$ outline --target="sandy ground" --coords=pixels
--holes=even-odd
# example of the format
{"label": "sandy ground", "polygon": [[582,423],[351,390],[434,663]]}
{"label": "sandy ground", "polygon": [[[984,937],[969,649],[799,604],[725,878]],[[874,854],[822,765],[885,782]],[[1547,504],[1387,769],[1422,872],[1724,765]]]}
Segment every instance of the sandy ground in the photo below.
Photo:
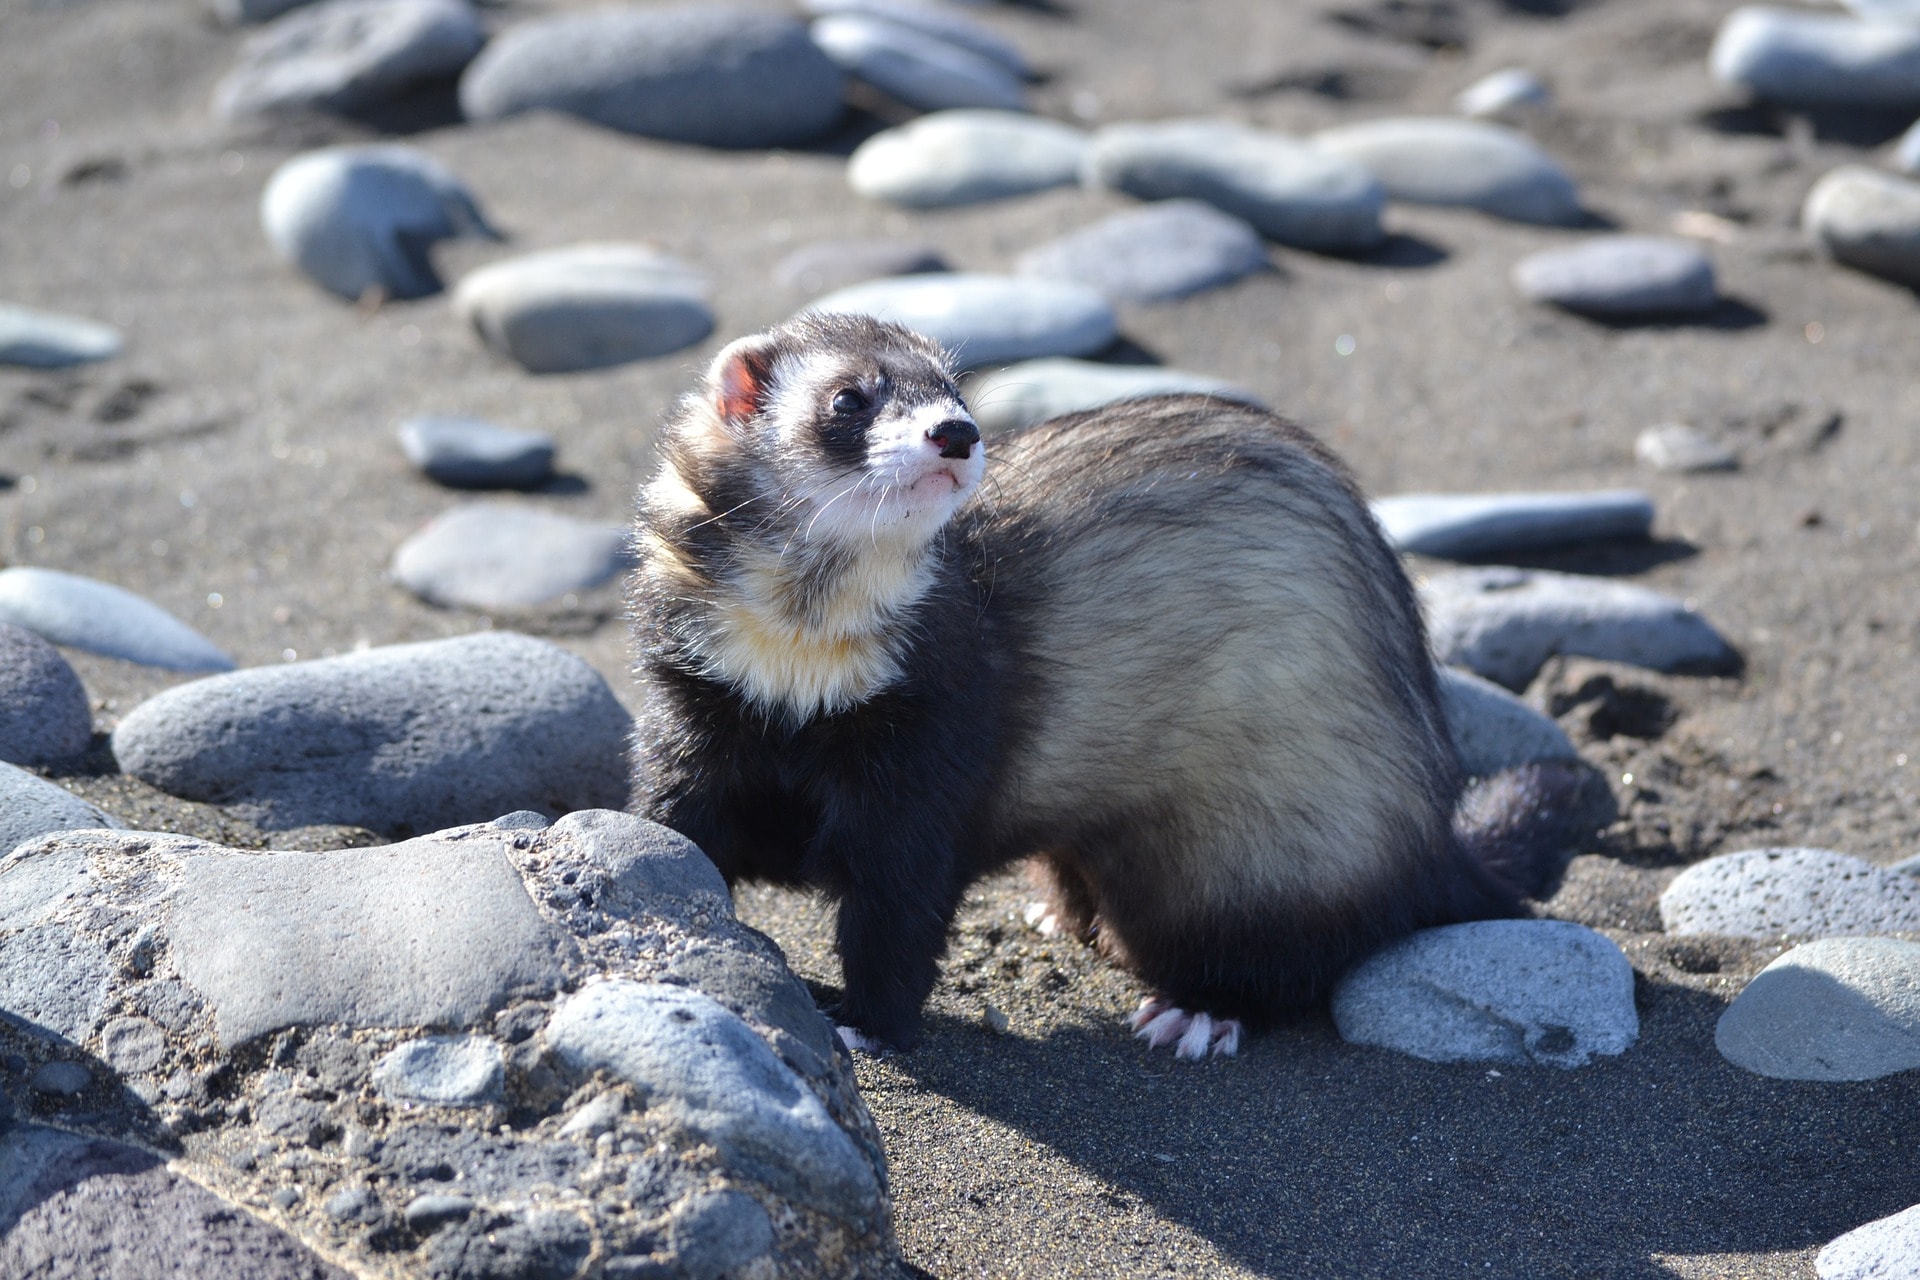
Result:
{"label": "sandy ground", "polygon": [[[1322,1018],[1261,1038],[1239,1060],[1177,1065],[1119,1031],[1140,991],[1081,951],[1025,932],[1017,880],[985,883],[962,919],[922,1049],[860,1067],[889,1148],[906,1257],[932,1277],[1076,1275],[1810,1277],[1817,1247],[1847,1229],[1920,1201],[1920,1093],[1912,1074],[1854,1086],[1772,1082],[1733,1069],[1711,1047],[1717,1013],[1775,948],[1677,943],[1658,934],[1653,899],[1682,863],[1755,844],[1818,843],[1887,863],[1920,851],[1920,619],[1914,294],[1819,262],[1793,227],[1804,191],[1833,164],[1865,158],[1903,122],[1801,121],[1743,107],[1703,70],[1720,0],[1600,0],[1583,6],[1428,0],[1283,5],[1243,0],[1075,0],[984,11],[1046,70],[1037,108],[1091,121],[1225,113],[1293,131],[1388,114],[1440,110],[1480,73],[1519,63],[1552,79],[1560,105],[1531,128],[1580,179],[1597,224],[1662,233],[1688,210],[1724,219],[1714,254],[1728,302],[1704,324],[1614,328],[1528,307],[1506,282],[1515,259],[1575,234],[1397,206],[1389,249],[1361,262],[1276,250],[1273,272],[1180,304],[1124,309],[1125,357],[1231,377],[1323,434],[1374,492],[1646,486],[1660,510],[1653,543],[1544,557],[1533,563],[1625,577],[1694,601],[1747,655],[1741,679],[1645,681],[1670,710],[1662,733],[1588,742],[1589,757],[1615,773],[1626,821],[1578,861],[1546,912],[1606,929],[1634,958],[1644,1030],[1634,1050],[1577,1072],[1436,1065],[1343,1044]],[[557,434],[565,477],[543,493],[502,498],[591,519],[623,521],[664,410],[723,341],[781,319],[806,300],[769,283],[773,264],[800,243],[840,236],[925,237],[965,269],[1002,269],[1024,248],[1124,206],[1122,199],[1070,190],[946,213],[904,214],[853,197],[836,151],[720,154],[647,142],[548,117],[460,127],[431,94],[387,120],[466,178],[510,243],[446,245],[437,260],[449,280],[495,256],[593,239],[649,239],[710,273],[721,327],[701,348],[609,372],[534,379],[487,356],[440,297],[368,311],[337,303],[275,261],[257,227],[256,200],[274,166],[307,145],[384,136],[366,122],[226,128],[205,107],[239,42],[187,0],[0,1],[0,298],[114,322],[129,335],[122,359],[71,373],[0,372],[0,562],[72,569],[140,590],[252,665],[510,625],[581,652],[630,700],[616,588],[525,616],[488,618],[421,605],[383,576],[398,541],[459,499],[410,472],[392,430],[416,413],[465,413]],[[63,780],[133,820],[239,843],[340,843],[356,832],[264,833],[116,777],[99,753]],[[1634,434],[1673,419],[1718,432],[1742,454],[1738,473],[1681,479],[1634,468]],[[837,975],[818,909],[795,896],[747,892],[741,907],[825,993]],[[103,727],[174,677],[76,653]],[[556,6],[518,3],[490,11],[502,22]]]}

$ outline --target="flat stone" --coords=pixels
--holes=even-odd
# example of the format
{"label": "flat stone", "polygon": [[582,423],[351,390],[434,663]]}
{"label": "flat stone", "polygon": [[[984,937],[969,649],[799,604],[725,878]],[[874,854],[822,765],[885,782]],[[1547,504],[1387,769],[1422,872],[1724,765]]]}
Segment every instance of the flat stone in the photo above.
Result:
{"label": "flat stone", "polygon": [[1512,271],[1515,288],[1528,300],[1555,305],[1577,313],[1606,319],[1635,320],[1697,315],[1713,310],[1719,300],[1712,263],[1704,251],[1690,241],[1666,238],[1620,235],[1598,237],[1580,244],[1540,251],[1523,258]]}
{"label": "flat stone", "polygon": [[710,998],[688,988],[618,979],[591,985],[560,1003],[546,1029],[547,1044],[567,1064],[581,1070],[605,1069],[631,1084],[701,1141],[711,1142],[745,1171],[780,1194],[848,1221],[865,1222],[878,1211],[879,1188],[871,1166],[822,1104],[743,1021]]}
{"label": "flat stone", "polygon": [[972,108],[1018,111],[1025,108],[1025,90],[1021,79],[999,62],[911,26],[859,13],[842,13],[819,18],[811,26],[812,41],[843,71],[912,107],[926,111]]}
{"label": "flat stone", "polygon": [[1724,18],[1708,56],[1711,73],[1722,83],[1745,89],[1758,98],[1788,106],[1860,108],[1913,112],[1920,109],[1920,26],[1899,21],[1868,21],[1849,15],[1746,5]]}
{"label": "flat stone", "polygon": [[1463,559],[1621,539],[1644,540],[1649,535],[1654,514],[1652,498],[1638,489],[1568,493],[1412,494],[1374,500],[1372,509],[1389,541],[1403,551],[1444,558]]}
{"label": "flat stone", "polygon": [[1920,932],[1920,879],[1876,866],[1857,857],[1819,848],[1780,847],[1747,850],[1713,857],[1685,869],[1662,893],[1659,904],[1663,928],[1672,934],[1715,934],[1757,938],[1853,936],[1899,932]]}
{"label": "flat stone", "polygon": [[1743,1069],[1771,1078],[1834,1081],[1871,1079],[1920,1067],[1920,944],[1885,938],[1827,938],[1792,949],[1765,967],[1728,1007],[1716,1025],[1715,1044],[1723,1056]]}
{"label": "flat stone", "polygon": [[854,285],[814,301],[808,311],[867,314],[914,329],[941,344],[962,369],[1045,356],[1084,356],[1108,346],[1117,335],[1117,321],[1111,306],[1097,290],[1070,282],[971,274],[890,278]]}
{"label": "flat stone", "polygon": [[1094,287],[1115,301],[1155,302],[1176,299],[1236,281],[1268,266],[1267,247],[1251,225],[1200,201],[1179,198],[1119,213],[1063,237],[1024,252],[1017,261],[1018,274],[1074,281]]}
{"label": "flat stone", "polygon": [[395,553],[392,572],[401,585],[432,604],[483,610],[531,607],[611,581],[627,563],[625,531],[531,508],[479,502],[446,512],[402,544]]}
{"label": "flat stone", "polygon": [[475,1107],[501,1101],[504,1097],[505,1063],[499,1043],[485,1036],[431,1036],[403,1044],[384,1055],[375,1065],[371,1078],[382,1095],[391,1102],[449,1107]]}
{"label": "flat stone", "polygon": [[812,16],[859,15],[892,23],[965,50],[998,65],[1001,69],[1020,80],[1032,77],[1032,67],[1018,46],[987,26],[959,12],[950,4],[927,3],[923,0],[802,0],[801,8]]}
{"label": "flat stone", "polygon": [[812,296],[866,280],[896,276],[948,272],[951,268],[939,250],[926,242],[906,240],[827,240],[805,245],[784,257],[773,269],[774,283]]}
{"label": "flat stone", "polygon": [[429,477],[449,487],[485,489],[521,489],[535,487],[551,477],[556,446],[552,437],[543,433],[512,429],[478,419],[449,417],[428,417],[409,420],[400,427],[397,435],[408,461]]}
{"label": "flat stone", "polygon": [[114,328],[85,319],[8,304],[0,303],[0,364],[44,369],[59,368],[117,357],[123,345],[120,333]]}
{"label": "flat stone", "polygon": [[282,15],[244,44],[238,65],[220,80],[214,91],[214,112],[227,120],[309,111],[351,113],[375,106],[423,84],[456,76],[480,50],[485,40],[473,10],[464,0],[325,0]]}
{"label": "flat stone", "polygon": [[1679,600],[1630,584],[1552,572],[1492,567],[1433,574],[1418,589],[1436,659],[1444,664],[1464,666],[1512,690],[1524,689],[1548,657],[1558,654],[1590,657],[1670,672],[1726,672],[1739,668],[1739,655],[1707,621]]}
{"label": "flat stone", "polygon": [[1837,1238],[1820,1250],[1814,1261],[1817,1280],[1893,1280],[1920,1274],[1920,1205],[1868,1223]]}
{"label": "flat stone", "polygon": [[959,206],[1007,198],[1076,183],[1088,145],[1086,133],[1054,121],[1003,111],[958,110],[934,113],[873,135],[853,151],[847,166],[848,183],[858,195],[914,208]]}
{"label": "flat stone", "polygon": [[1193,197],[1247,222],[1271,239],[1295,247],[1326,252],[1351,252],[1375,247],[1386,237],[1380,221],[1385,197],[1381,186],[1362,165],[1289,137],[1258,130],[1231,120],[1199,120],[1116,125],[1099,130],[1091,140],[1082,170],[1083,181],[1149,200]]}
{"label": "flat stone", "polygon": [[335,658],[262,667],[177,686],[134,708],[115,730],[112,745],[123,770],[172,794],[222,804],[269,830],[320,824],[346,824],[379,831],[434,830],[524,808],[558,812],[623,804],[628,784],[625,756],[632,721],[601,677],[579,657],[545,641],[506,632],[487,632],[437,641],[378,648]]}
{"label": "flat stone", "polygon": [[1469,672],[1442,666],[1438,671],[1442,710],[1463,769],[1471,777],[1486,777],[1512,767],[1537,761],[1577,759],[1579,754],[1558,724],[1502,687]]}
{"label": "flat stone", "polygon": [[1547,225],[1575,225],[1585,219],[1575,184],[1565,171],[1523,134],[1488,122],[1440,117],[1415,117],[1377,120],[1333,127],[1313,136],[1314,145],[1362,166],[1376,178],[1390,199],[1422,204],[1471,207],[1508,220]]}
{"label": "flat stone", "polygon": [[55,1060],[40,1065],[29,1079],[29,1087],[39,1093],[58,1096],[73,1096],[82,1092],[93,1083],[93,1075],[82,1063],[68,1060]]}
{"label": "flat stone", "polygon": [[1492,73],[1476,81],[1458,94],[1454,100],[1455,110],[1468,117],[1481,118],[1513,116],[1551,105],[1552,95],[1547,85],[1533,72],[1519,68],[1506,68]]}
{"label": "flat stone", "polygon": [[170,913],[173,953],[181,977],[213,1006],[220,1045],[228,1050],[289,1025],[338,1024],[354,1027],[474,1026],[515,996],[550,994],[560,986],[572,944],[543,920],[497,840],[442,841],[425,837],[392,845],[318,853],[280,852],[256,856],[226,849],[185,857]]}
{"label": "flat stone", "polygon": [[981,373],[970,381],[967,399],[983,432],[1014,430],[1056,416],[1115,402],[1167,394],[1202,394],[1232,402],[1261,406],[1260,398],[1219,378],[1156,366],[1113,365],[1070,359],[1039,359]]}
{"label": "flat stone", "polygon": [[[95,828],[118,828],[121,824],[94,806],[56,784],[8,763],[0,762],[0,859],[21,845],[40,836],[64,830]],[[5,899],[0,897],[0,912],[5,911]]]}
{"label": "flat stone", "polygon": [[34,632],[52,643],[150,666],[188,672],[231,671],[235,663],[206,638],[154,604],[126,590],[85,577],[38,567],[15,566],[0,571],[0,621]]}
{"label": "flat stone", "polygon": [[[1809,192],[1800,215],[1803,227],[1836,261],[1908,286],[1920,287],[1920,182],[1858,165],[1842,165],[1823,176]],[[1920,27],[1915,28],[1916,39],[1920,39]]]}
{"label": "flat stone", "polygon": [[1646,428],[1636,438],[1634,451],[1636,460],[1658,471],[1683,474],[1736,470],[1739,464],[1734,450],[1697,428],[1683,423],[1663,423]]}
{"label": "flat stone", "polygon": [[809,141],[830,129],[841,116],[844,74],[810,38],[806,26],[792,16],[728,4],[683,4],[650,8],[615,7],[536,18],[508,28],[469,66],[460,84],[460,102],[469,119],[488,120],[540,109],[562,111],[614,129],[674,141],[735,148],[791,146]]}
{"label": "flat stone", "polygon": [[1594,1056],[1622,1054],[1638,1037],[1631,964],[1617,945],[1586,926],[1556,920],[1492,920],[1428,929],[1395,943],[1356,966],[1334,988],[1331,1011],[1340,1034],[1349,1042],[1383,1047],[1431,1061],[1495,1061],[1571,1068],[1586,1065]]}
{"label": "flat stone", "polygon": [[587,244],[504,260],[478,269],[462,279],[453,294],[454,309],[474,328],[488,347],[536,374],[603,368],[671,353],[704,339],[715,327],[703,275],[658,250],[639,244]]}
{"label": "flat stone", "polygon": [[261,196],[260,217],[266,237],[277,254],[327,290],[352,301],[374,290],[402,300],[437,293],[443,286],[428,254],[432,243],[456,237],[497,238],[462,181],[435,158],[415,148],[398,144],[328,148],[304,153],[279,166]]}
{"label": "flat stone", "polygon": [[[79,676],[53,646],[33,632],[0,621],[0,763],[37,764],[70,758],[85,751],[91,739],[92,723],[91,706]],[[7,847],[0,835],[0,853]],[[7,823],[0,817],[0,829]]]}

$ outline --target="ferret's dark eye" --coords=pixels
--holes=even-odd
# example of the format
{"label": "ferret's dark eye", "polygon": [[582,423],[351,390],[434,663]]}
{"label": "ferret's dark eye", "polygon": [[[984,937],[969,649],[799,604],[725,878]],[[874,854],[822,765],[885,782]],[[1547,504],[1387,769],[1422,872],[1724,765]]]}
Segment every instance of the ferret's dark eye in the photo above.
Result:
{"label": "ferret's dark eye", "polygon": [[857,389],[847,388],[837,392],[830,405],[836,414],[849,415],[857,414],[869,406],[869,399]]}

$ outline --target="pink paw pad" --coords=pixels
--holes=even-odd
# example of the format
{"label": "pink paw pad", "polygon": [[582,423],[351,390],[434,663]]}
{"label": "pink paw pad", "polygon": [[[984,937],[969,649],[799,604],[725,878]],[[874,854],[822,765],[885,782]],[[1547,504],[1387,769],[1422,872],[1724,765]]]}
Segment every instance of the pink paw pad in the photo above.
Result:
{"label": "pink paw pad", "polygon": [[1152,1049],[1172,1045],[1177,1058],[1198,1059],[1209,1055],[1230,1056],[1237,1054],[1244,1028],[1239,1020],[1216,1018],[1204,1012],[1189,1012],[1158,996],[1145,999],[1129,1020],[1129,1025],[1138,1038],[1145,1039]]}

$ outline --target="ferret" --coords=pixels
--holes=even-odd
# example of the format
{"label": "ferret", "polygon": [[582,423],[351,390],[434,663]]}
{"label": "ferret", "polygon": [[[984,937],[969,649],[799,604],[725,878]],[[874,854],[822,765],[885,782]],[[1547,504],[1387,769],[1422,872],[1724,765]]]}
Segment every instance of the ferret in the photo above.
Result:
{"label": "ferret", "polygon": [[809,314],[727,346],[662,431],[658,472],[640,493],[630,600],[643,702],[635,754],[637,808],[696,842],[729,879],[812,887],[835,899],[844,996],[832,1014],[852,1048],[911,1048],[964,890],[987,872],[1030,858],[1046,880],[1049,923],[1096,943],[1153,991],[1131,1019],[1138,1034],[1187,1058],[1236,1052],[1244,1030],[1315,1005],[1349,966],[1391,938],[1428,925],[1518,913],[1564,845],[1574,779],[1550,766],[1527,767],[1468,793],[1442,713],[1423,625],[1408,578],[1341,463],[1306,431],[1254,406],[1174,394],[1071,413],[992,440],[993,468],[941,348],[919,334],[863,316]]}

